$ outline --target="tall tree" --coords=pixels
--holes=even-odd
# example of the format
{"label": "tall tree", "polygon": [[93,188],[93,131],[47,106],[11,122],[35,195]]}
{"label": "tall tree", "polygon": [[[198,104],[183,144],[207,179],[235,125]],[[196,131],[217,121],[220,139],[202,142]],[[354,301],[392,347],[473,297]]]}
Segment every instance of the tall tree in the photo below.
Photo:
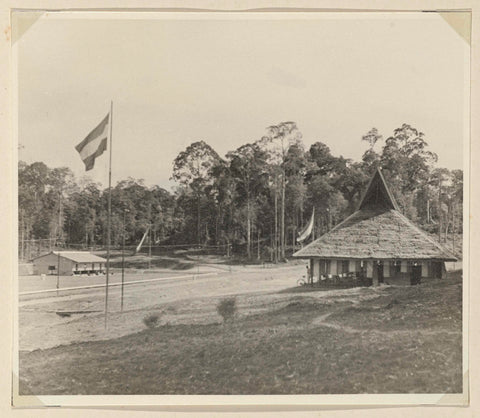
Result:
{"label": "tall tree", "polygon": [[[258,143],[269,155],[269,162],[272,166],[271,172],[274,177],[274,184],[275,192],[274,196],[276,204],[278,193],[280,196],[280,257],[285,260],[285,194],[286,186],[285,163],[288,150],[291,145],[301,142],[302,135],[295,122],[282,122],[277,125],[273,125],[267,128],[267,135],[262,138]],[[275,214],[277,213],[275,208]]]}
{"label": "tall tree", "polygon": [[50,237],[63,241],[65,237],[64,226],[64,209],[67,204],[68,206],[68,196],[77,190],[77,188],[73,172],[68,167],[58,167],[50,170],[48,178],[48,187],[47,196],[51,203],[52,209],[56,214],[56,216],[52,215],[50,223]]}
{"label": "tall tree", "polygon": [[256,201],[265,183],[265,179],[267,175],[266,158],[266,153],[256,143],[248,144],[242,146],[236,150],[227,154],[230,164],[230,172],[235,181],[238,196],[244,207],[246,212],[246,221],[245,228],[247,243],[247,257],[251,258],[252,254],[251,249],[251,236],[256,213]]}
{"label": "tall tree", "polygon": [[373,149],[377,142],[383,138],[379,133],[377,129],[378,128],[373,127],[368,133],[363,136],[362,135],[362,140],[367,142],[371,148],[369,149]]}
{"label": "tall tree", "polygon": [[197,244],[200,244],[202,227],[201,222],[201,200],[204,189],[207,185],[211,185],[213,181],[210,174],[212,169],[218,162],[220,158],[216,151],[204,141],[199,141],[193,143],[187,147],[185,151],[181,152],[174,161],[173,173],[172,178],[181,184],[190,188],[193,192],[197,201],[197,229],[196,234]]}
{"label": "tall tree", "polygon": [[286,181],[286,205],[287,221],[287,230],[291,231],[293,249],[295,248],[297,231],[303,226],[303,218],[305,202],[307,197],[307,190],[305,182],[305,177],[307,170],[308,162],[304,148],[302,143],[298,142],[291,145],[288,149],[284,164]]}
{"label": "tall tree", "polygon": [[436,154],[428,150],[428,145],[425,139],[425,135],[421,132],[407,124],[403,124],[401,128],[395,129],[394,134],[386,140],[385,145],[382,151],[381,162],[383,168],[388,170],[393,177],[399,178],[401,185],[402,193],[415,191],[421,183],[427,180],[432,164],[436,162],[438,158]]}
{"label": "tall tree", "polygon": [[386,140],[381,154],[380,163],[392,191],[404,214],[414,220],[418,215],[422,216],[422,212],[417,210],[415,200],[422,187],[428,180],[434,164],[437,160],[437,155],[428,150],[428,145],[424,134],[406,123],[399,128],[394,130],[394,134]]}
{"label": "tall tree", "polygon": [[105,228],[102,222],[106,222],[106,197],[102,200],[102,192],[97,184],[92,182],[86,184],[83,188],[73,194],[70,198],[70,204],[66,207],[65,212],[69,243],[80,243],[86,246],[92,246],[98,243],[104,243],[103,238]]}
{"label": "tall tree", "polygon": [[231,173],[230,167],[230,163],[221,159],[212,169],[211,172],[214,182],[208,189],[209,194],[215,210],[215,243],[225,245],[227,254],[230,255],[230,246],[234,235],[233,226],[233,221],[235,209],[234,204],[236,198],[235,181]]}
{"label": "tall tree", "polygon": [[342,157],[333,157],[328,146],[321,142],[316,142],[311,146],[307,155],[309,163],[306,174],[307,191],[309,199],[315,209],[316,218],[314,230],[323,233],[331,229],[335,222],[341,218],[343,213],[347,210],[347,203],[341,191],[349,191],[347,184],[342,184],[345,175],[348,171],[347,160]]}

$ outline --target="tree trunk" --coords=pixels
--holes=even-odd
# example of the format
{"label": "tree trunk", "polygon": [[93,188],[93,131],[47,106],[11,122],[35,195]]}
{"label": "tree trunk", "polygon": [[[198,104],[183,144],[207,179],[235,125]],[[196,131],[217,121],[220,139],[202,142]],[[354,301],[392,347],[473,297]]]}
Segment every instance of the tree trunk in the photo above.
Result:
{"label": "tree trunk", "polygon": [[273,254],[274,246],[273,233],[271,223],[270,225],[270,238],[271,242],[270,261],[272,262],[274,261]]}
{"label": "tree trunk", "polygon": [[251,228],[250,209],[250,203],[248,195],[247,197],[247,258],[250,259],[251,257]]}
{"label": "tree trunk", "polygon": [[276,179],[275,181],[275,191],[274,200],[275,218],[274,239],[274,249],[275,251],[274,260],[276,264],[278,261],[278,213],[277,188]]}
{"label": "tree trunk", "polygon": [[299,225],[303,226],[304,224],[303,213],[304,215],[304,202],[302,198],[300,209],[300,223]]}
{"label": "tree trunk", "polygon": [[441,181],[439,184],[438,203],[438,223],[439,221],[438,230],[438,236],[439,242],[441,242],[442,226],[442,221],[443,215],[442,217],[441,198]]}
{"label": "tree trunk", "polygon": [[260,230],[257,225],[257,260],[260,260]]}
{"label": "tree trunk", "polygon": [[59,193],[59,205],[58,224],[58,238],[62,239],[64,234],[63,227],[63,220],[62,222],[63,217],[63,213],[62,196],[62,190],[60,190]]}
{"label": "tree trunk", "polygon": [[21,238],[20,257],[21,261],[25,259],[25,250],[24,246],[25,242],[25,230],[24,219],[23,210],[20,210],[20,222]]}
{"label": "tree trunk", "polygon": [[285,190],[286,186],[285,179],[285,173],[283,170],[282,174],[281,191],[282,192],[281,199],[281,227],[280,231],[281,251],[281,258],[283,262],[285,259],[285,245],[286,241],[285,236]]}
{"label": "tree trunk", "polygon": [[296,234],[296,227],[293,226],[292,229],[292,253],[294,253],[296,249],[295,244],[296,246],[296,238],[295,240]]}
{"label": "tree trunk", "polygon": [[442,219],[441,213],[438,220],[438,238],[439,242],[443,241],[441,240],[442,230],[442,222],[441,217]]}
{"label": "tree trunk", "polygon": [[253,259],[254,243],[254,223],[252,218],[250,221],[250,238],[251,236],[250,243],[250,250],[251,256]]}
{"label": "tree trunk", "polygon": [[427,224],[431,223],[430,222],[430,199],[427,199]]}
{"label": "tree trunk", "polygon": [[200,245],[201,226],[200,211],[200,195],[198,195],[197,198],[197,244]]}
{"label": "tree trunk", "polygon": [[452,212],[452,248],[454,255],[455,253],[455,232],[456,234],[455,227],[456,226],[455,219],[456,205],[454,204],[453,203]]}
{"label": "tree trunk", "polygon": [[448,233],[449,221],[448,217],[448,213],[447,211],[445,225],[445,229],[444,242],[447,243]]}
{"label": "tree trunk", "polygon": [[32,226],[31,222],[27,222],[26,227],[26,236],[27,240],[26,245],[26,256],[27,260],[30,260],[32,258],[31,251],[31,244],[30,240],[32,236],[31,230],[32,232]]}
{"label": "tree trunk", "polygon": [[23,261],[25,258],[25,251],[24,247],[25,241],[25,237],[24,228],[22,224],[21,229],[21,242],[20,259]]}
{"label": "tree trunk", "polygon": [[[311,243],[312,242],[315,240],[315,232],[317,221],[317,217],[314,217],[312,228],[312,234],[311,232],[312,239]],[[313,208],[312,209],[313,211]]]}
{"label": "tree trunk", "polygon": [[28,229],[26,234],[27,240],[25,242],[25,258],[28,260],[32,259],[31,258],[30,253],[30,249],[28,237]]}

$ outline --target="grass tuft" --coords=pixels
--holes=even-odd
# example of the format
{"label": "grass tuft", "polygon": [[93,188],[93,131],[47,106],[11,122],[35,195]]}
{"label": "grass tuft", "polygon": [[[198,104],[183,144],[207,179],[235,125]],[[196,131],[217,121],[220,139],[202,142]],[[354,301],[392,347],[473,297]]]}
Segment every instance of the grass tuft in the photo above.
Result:
{"label": "grass tuft", "polygon": [[148,328],[151,329],[155,328],[159,326],[159,315],[157,314],[149,314],[144,317],[143,320],[144,325]]}
{"label": "grass tuft", "polygon": [[216,306],[217,312],[220,316],[222,316],[224,323],[231,321],[233,321],[237,309],[235,296],[230,298],[225,298],[220,301]]}

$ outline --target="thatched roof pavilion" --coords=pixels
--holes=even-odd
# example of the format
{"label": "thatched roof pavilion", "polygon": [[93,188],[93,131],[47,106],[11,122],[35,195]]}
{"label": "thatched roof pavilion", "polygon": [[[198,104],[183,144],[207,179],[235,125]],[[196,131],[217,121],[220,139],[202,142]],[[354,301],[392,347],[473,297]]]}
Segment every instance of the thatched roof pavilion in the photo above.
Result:
{"label": "thatched roof pavilion", "polygon": [[371,180],[357,210],[342,222],[316,240],[295,253],[293,257],[311,259],[311,274],[318,278],[322,275],[350,273],[363,273],[368,277],[372,277],[374,283],[377,278],[381,281],[385,278],[401,278],[405,281],[410,281],[412,274],[421,274],[421,277],[442,277],[445,273],[444,261],[456,261],[455,256],[401,214],[393,196],[390,192],[381,172],[378,168]]}

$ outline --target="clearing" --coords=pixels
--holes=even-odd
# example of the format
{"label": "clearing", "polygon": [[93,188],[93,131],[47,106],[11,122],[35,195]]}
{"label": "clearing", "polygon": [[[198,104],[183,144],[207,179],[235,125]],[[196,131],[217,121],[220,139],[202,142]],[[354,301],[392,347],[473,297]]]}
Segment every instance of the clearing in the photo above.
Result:
{"label": "clearing", "polygon": [[[20,395],[179,394],[274,394],[425,393],[462,393],[462,286],[461,271],[449,273],[449,279],[430,281],[414,287],[391,287],[299,291],[294,286],[304,269],[303,265],[271,269],[240,268],[228,273],[126,287],[126,310],[119,312],[119,289],[113,290],[108,331],[103,330],[103,313],[92,313],[62,318],[54,313],[59,310],[101,309],[103,294],[99,289],[80,293],[71,292],[64,296],[45,298],[30,297],[20,301]],[[238,310],[234,322],[224,324],[216,311],[216,304],[227,295],[235,295]],[[158,326],[147,330],[142,320],[147,315],[158,315]]]}

